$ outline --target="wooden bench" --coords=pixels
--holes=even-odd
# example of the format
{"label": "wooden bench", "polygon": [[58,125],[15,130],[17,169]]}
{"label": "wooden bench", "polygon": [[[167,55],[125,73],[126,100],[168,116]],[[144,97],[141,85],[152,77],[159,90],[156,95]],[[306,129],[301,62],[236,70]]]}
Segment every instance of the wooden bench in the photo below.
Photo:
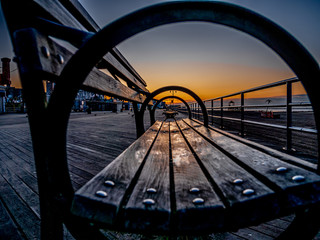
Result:
{"label": "wooden bench", "polygon": [[303,161],[279,152],[277,157],[265,153],[266,148],[256,149],[215,129],[204,127],[201,123],[188,119],[175,122],[156,122],[150,129],[109,165],[79,190],[76,192],[72,207],[73,213],[103,226],[120,230],[135,231],[141,231],[165,234],[179,233],[188,234],[201,234],[213,231],[229,231],[248,226],[288,214],[293,209],[303,205],[309,205],[319,201],[320,176],[312,171],[312,166],[298,167]]}
{"label": "wooden bench", "polygon": [[[228,231],[259,223],[292,213],[297,213],[296,218],[280,238],[312,238],[319,229],[320,179],[317,166],[242,139],[220,130],[209,127],[206,109],[200,98],[190,90],[179,86],[164,87],[149,93],[143,80],[115,47],[124,40],[144,30],[165,24],[186,21],[203,21],[221,24],[235,28],[249,34],[265,43],[278,53],[297,75],[304,85],[314,108],[317,129],[320,125],[320,102],[313,79],[319,79],[319,67],[312,57],[292,36],[272,22],[248,10],[229,4],[210,2],[172,2],[149,7],[126,16],[101,29],[97,25],[77,1],[53,0],[2,0],[2,5],[14,47],[28,112],[38,179],[41,213],[41,235],[43,239],[63,239],[63,223],[74,237],[81,239],[103,239],[100,228],[106,228],[150,234],[155,233],[174,235],[184,234],[201,235],[212,232]],[[66,150],[66,137],[69,115],[79,88],[133,102],[138,139],[116,159],[74,194],[68,170]],[[145,132],[144,127],[144,112],[151,100],[159,94],[169,90],[182,91],[192,96],[201,107],[204,119],[203,124],[189,118],[180,121],[156,122]],[[49,102],[47,101],[42,80],[48,80],[55,83]],[[98,69],[107,69],[110,74],[106,74]],[[137,103],[143,103],[139,112]],[[122,85],[121,79],[127,83]]]}
{"label": "wooden bench", "polygon": [[164,116],[165,114],[166,119],[173,118],[175,118],[176,115],[178,115],[178,112],[170,109],[163,111]]}

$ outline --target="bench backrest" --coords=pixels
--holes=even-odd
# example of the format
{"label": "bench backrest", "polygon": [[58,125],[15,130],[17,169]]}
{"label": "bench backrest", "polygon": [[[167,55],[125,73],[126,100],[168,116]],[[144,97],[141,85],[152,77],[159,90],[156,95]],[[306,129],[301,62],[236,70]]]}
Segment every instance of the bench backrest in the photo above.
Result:
{"label": "bench backrest", "polygon": [[[41,234],[43,239],[59,239],[62,235],[61,215],[64,215],[64,222],[71,229],[76,225],[75,221],[68,211],[57,212],[57,200],[61,209],[69,209],[74,192],[68,169],[66,145],[67,118],[63,117],[68,115],[72,107],[70,107],[67,114],[60,109],[56,113],[50,109],[50,105],[54,100],[54,96],[58,95],[57,89],[66,89],[66,86],[72,86],[74,91],[81,89],[96,93],[110,96],[132,102],[136,118],[138,114],[137,103],[143,103],[149,93],[145,82],[116,48],[112,48],[91,71],[81,86],[73,87],[72,80],[77,78],[62,80],[61,74],[68,62],[77,50],[100,29],[99,27],[77,0],[1,0],[1,5],[7,23],[15,54],[15,61],[17,62],[23,91],[23,95],[27,108],[39,189],[41,224]],[[95,238],[90,226],[86,226],[76,230],[73,234],[86,234]],[[71,94],[69,90],[64,90],[72,99],[67,101],[63,99],[63,105],[72,103],[76,94]],[[48,103],[45,85],[54,89]],[[57,219],[53,224],[45,219]],[[53,137],[56,132],[59,136]]]}
{"label": "bench backrest", "polygon": [[[49,1],[41,0],[28,0],[24,1],[12,0],[2,0],[2,5],[13,44],[19,67],[21,78],[31,74],[42,77],[45,80],[56,81],[63,68],[75,51],[89,38],[100,29],[99,27],[77,0],[68,1],[64,0],[53,0]],[[117,48],[113,48],[100,62],[92,71],[81,88],[96,93],[104,94],[125,100],[142,103],[145,98],[142,94],[148,92],[145,82],[118,50]],[[111,74],[107,74],[99,70],[106,70]],[[60,41],[55,38],[57,38],[65,41]]]}

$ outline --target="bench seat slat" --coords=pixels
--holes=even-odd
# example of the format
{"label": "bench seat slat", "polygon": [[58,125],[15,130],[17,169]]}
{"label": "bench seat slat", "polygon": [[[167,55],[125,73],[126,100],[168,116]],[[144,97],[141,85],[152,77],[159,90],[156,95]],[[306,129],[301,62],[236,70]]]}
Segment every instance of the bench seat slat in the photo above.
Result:
{"label": "bench seat slat", "polygon": [[[183,119],[187,124],[192,127],[203,136],[222,151],[243,167],[262,181],[267,185],[277,191],[282,191],[282,209],[290,208],[302,205],[310,204],[320,201],[320,195],[319,191],[320,187],[320,176],[312,172],[280,160],[274,157],[250,147],[240,142],[225,136],[189,119]],[[291,178],[302,175],[304,177],[304,181],[295,181]],[[284,172],[277,172],[276,169],[280,167],[284,167],[288,170]]]}
{"label": "bench seat slat", "polygon": [[[113,162],[89,182],[76,192],[72,208],[74,214],[99,223],[103,226],[110,227],[120,230],[156,233],[203,233],[213,231],[232,231],[245,226],[256,224],[290,213],[297,207],[306,206],[320,201],[319,176],[312,172],[284,162],[215,131],[189,119],[180,120],[176,122],[171,119],[163,123],[157,122]],[[306,180],[299,182],[291,180],[292,175],[296,174],[304,175]],[[108,194],[104,199],[95,195],[98,190],[104,190]],[[281,173],[274,171],[275,167],[285,166],[288,170]],[[114,188],[103,185],[105,180],[112,180],[115,184]],[[205,201],[197,205],[192,201],[196,198],[201,198]],[[201,191],[195,194],[189,192],[190,188],[197,188]],[[246,195],[243,190],[254,189],[253,194]],[[242,184],[234,184],[234,179],[243,179]],[[156,189],[155,194],[147,190],[152,188]],[[150,204],[143,202],[148,199]]]}
{"label": "bench seat slat", "polygon": [[[179,232],[184,232],[186,233],[192,229],[192,231],[202,231],[208,229],[217,230],[226,224],[224,214],[225,206],[211,185],[198,164],[193,154],[186,143],[175,122],[170,122],[170,134],[173,166],[174,188],[176,204],[176,222],[173,218],[174,223],[173,223]],[[196,205],[192,201],[197,198],[200,198],[204,200],[203,204]],[[195,188],[199,189],[199,192],[191,192],[190,190]],[[197,222],[197,226],[195,229],[195,220]]]}
{"label": "bench seat slat", "polygon": [[[169,123],[164,123],[152,148],[146,160],[145,164],[137,182],[124,211],[125,219],[125,225],[131,229],[160,231],[168,230],[171,212],[169,170]],[[144,204],[143,201],[147,199],[152,199],[155,203],[151,205]],[[150,188],[156,189],[156,193],[150,193],[146,190]]]}
{"label": "bench seat slat", "polygon": [[[201,162],[210,175],[210,176],[222,193],[230,212],[229,219],[225,220],[232,223],[233,226],[240,226],[244,224],[253,223],[269,217],[275,212],[279,211],[279,204],[272,190],[256,178],[234,162],[228,157],[204,139],[196,132],[181,120],[177,122],[186,139]],[[247,189],[252,189],[256,192],[252,195],[244,195],[243,191]],[[240,178],[244,183],[238,184],[234,184],[233,181]],[[239,217],[239,216],[247,216],[244,218]],[[264,207],[260,208],[262,204]]]}
{"label": "bench seat slat", "polygon": [[[108,224],[113,224],[119,210],[120,204],[132,180],[144,159],[149,149],[157,135],[157,132],[161,126],[161,122],[156,122],[144,135],[137,140],[104,169],[80,189],[76,192],[71,211],[76,215],[87,218],[93,221]],[[96,192],[100,190],[104,191],[109,195],[105,198],[103,198],[96,196]],[[110,180],[115,183],[115,187],[109,187],[104,184],[105,180]]]}

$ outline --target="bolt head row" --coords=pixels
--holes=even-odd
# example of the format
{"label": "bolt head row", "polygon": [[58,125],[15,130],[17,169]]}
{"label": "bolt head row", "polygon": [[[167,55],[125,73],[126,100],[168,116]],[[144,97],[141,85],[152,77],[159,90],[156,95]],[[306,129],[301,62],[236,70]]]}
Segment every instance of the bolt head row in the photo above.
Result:
{"label": "bolt head row", "polygon": [[[51,54],[48,48],[44,46],[42,46],[41,49],[41,51],[44,57],[48,58],[52,55]],[[61,64],[65,63],[64,62],[64,57],[62,55],[58,54],[55,56],[57,57],[57,61]]]}

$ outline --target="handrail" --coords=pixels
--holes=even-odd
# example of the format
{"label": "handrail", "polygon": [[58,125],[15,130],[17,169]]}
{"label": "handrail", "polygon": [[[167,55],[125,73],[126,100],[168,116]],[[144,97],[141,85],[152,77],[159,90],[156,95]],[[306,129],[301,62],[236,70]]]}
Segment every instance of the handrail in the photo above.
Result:
{"label": "handrail", "polygon": [[[244,124],[247,123],[247,124],[263,126],[277,129],[281,129],[286,130],[286,150],[292,150],[292,131],[301,132],[313,134],[317,134],[318,130],[314,129],[292,126],[292,107],[312,107],[311,103],[307,102],[292,102],[292,84],[300,81],[297,77],[295,77],[256,87],[249,89],[226,95],[219,97],[203,100],[204,103],[210,103],[211,101],[211,106],[206,106],[207,110],[211,110],[211,114],[208,114],[208,117],[211,118],[211,124],[214,123],[213,119],[220,119],[219,125],[222,129],[224,125],[224,120],[234,121],[240,123],[240,133],[243,138],[244,134]],[[286,104],[279,104],[245,105],[244,102],[245,98],[244,94],[247,93],[271,88],[281,86],[285,84],[287,89],[286,96]],[[286,125],[273,124],[265,123],[249,120],[245,120],[244,110],[250,108],[264,108],[262,107],[275,108],[286,108],[286,113],[287,117],[286,121]],[[240,94],[240,105],[226,106],[223,105],[223,99],[231,97],[236,96]],[[199,106],[194,102],[189,102],[193,118],[200,119],[201,113],[199,110]],[[239,110],[240,114],[240,118],[226,117],[224,115],[224,109],[235,110]],[[212,114],[214,110],[220,110],[220,116],[214,115]],[[220,106],[214,106],[213,101],[220,101]],[[183,111],[183,109],[179,109],[179,111]]]}
{"label": "handrail", "polygon": [[290,82],[290,83],[299,82],[300,80],[296,77],[292,78],[291,78],[283,80],[268,84],[264,85],[249,89],[241,91],[231,94],[215,98],[209,99],[204,100],[204,103],[205,102],[213,100],[217,100],[222,98],[226,98],[242,94],[243,93],[247,93],[265,89],[279,86],[284,85]]}

